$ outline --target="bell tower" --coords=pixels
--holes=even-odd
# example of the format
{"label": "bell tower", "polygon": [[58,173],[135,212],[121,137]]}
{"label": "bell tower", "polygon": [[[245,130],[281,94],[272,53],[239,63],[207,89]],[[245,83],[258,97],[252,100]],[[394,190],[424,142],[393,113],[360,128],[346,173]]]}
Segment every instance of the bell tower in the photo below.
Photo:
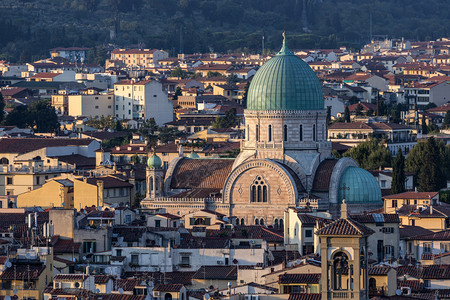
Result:
{"label": "bell tower", "polygon": [[320,248],[322,260],[322,299],[369,299],[368,288],[368,265],[367,240],[368,236],[374,233],[371,229],[349,218],[347,214],[347,205],[344,200],[341,206],[341,219],[337,220],[316,232],[320,239]]}
{"label": "bell tower", "polygon": [[161,166],[162,166],[162,162],[160,158],[155,154],[149,157],[147,163],[146,176],[147,190],[146,194],[146,198],[153,198],[160,197],[164,196],[164,171]]}

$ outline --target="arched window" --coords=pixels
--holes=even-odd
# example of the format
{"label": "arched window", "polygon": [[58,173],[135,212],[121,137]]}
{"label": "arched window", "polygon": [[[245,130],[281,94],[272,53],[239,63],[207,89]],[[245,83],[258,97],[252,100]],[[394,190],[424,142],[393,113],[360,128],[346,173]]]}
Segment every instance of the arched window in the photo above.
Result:
{"label": "arched window", "polygon": [[345,284],[348,279],[348,275],[350,274],[349,269],[348,261],[348,257],[346,253],[340,251],[335,254],[333,258],[333,263],[334,289],[337,290],[347,290],[348,288],[348,284]]}
{"label": "arched window", "polygon": [[272,140],[272,126],[270,125],[268,125],[268,142],[271,142]]}
{"label": "arched window", "polygon": [[264,225],[264,220],[262,217],[260,220],[260,225],[264,226],[262,225]]}
{"label": "arched window", "polygon": [[264,180],[261,176],[257,176],[251,186],[250,191],[250,202],[268,202],[268,187]]}
{"label": "arched window", "polygon": [[166,299],[164,300],[172,300],[172,295],[170,293],[166,293],[164,298]]}
{"label": "arched window", "polygon": [[278,228],[278,219],[275,219],[274,224],[274,228]]}
{"label": "arched window", "polygon": [[9,160],[7,158],[3,157],[1,160],[1,164],[9,164]]}
{"label": "arched window", "polygon": [[152,191],[153,189],[153,177],[149,177],[149,191]]}
{"label": "arched window", "polygon": [[316,141],[316,126],[317,125],[313,124],[313,141]]}
{"label": "arched window", "polygon": [[284,219],[280,219],[279,222],[279,227],[280,229],[284,229],[283,220]]}
{"label": "arched window", "polygon": [[256,125],[255,129],[256,127],[256,141],[259,141],[259,125]]}
{"label": "arched window", "polygon": [[245,224],[244,218],[241,218],[241,226],[244,226]]}
{"label": "arched window", "polygon": [[303,141],[303,125],[300,125],[299,128],[299,137],[300,141]]}
{"label": "arched window", "polygon": [[255,219],[255,225],[259,225],[259,219]]}
{"label": "arched window", "polygon": [[159,189],[159,181],[158,177],[155,177],[155,190],[158,191]]}
{"label": "arched window", "polygon": [[283,130],[284,141],[286,142],[288,138],[288,132],[287,125],[284,125]]}

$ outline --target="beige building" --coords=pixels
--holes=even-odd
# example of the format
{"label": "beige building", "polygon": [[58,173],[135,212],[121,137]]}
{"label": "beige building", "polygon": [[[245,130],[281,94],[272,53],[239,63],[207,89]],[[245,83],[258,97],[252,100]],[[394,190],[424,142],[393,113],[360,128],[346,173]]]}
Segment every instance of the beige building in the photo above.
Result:
{"label": "beige building", "polygon": [[124,80],[119,82],[114,85],[114,113],[117,118],[122,119],[147,119],[154,118],[158,125],[162,125],[173,120],[173,104],[168,99],[167,91],[163,91],[162,85],[160,82],[153,80],[148,80],[138,81],[134,80]]}
{"label": "beige building", "polygon": [[119,61],[123,63],[127,67],[152,68],[159,66],[158,60],[167,59],[169,55],[166,51],[162,50],[152,49],[116,49],[111,52],[111,60],[115,61]]}
{"label": "beige building", "polygon": [[68,115],[76,117],[81,116],[95,117],[106,116],[114,116],[114,95],[110,94],[95,94],[93,95],[84,94],[80,95],[68,95]]}
{"label": "beige building", "polygon": [[406,192],[398,194],[386,196],[384,198],[384,211],[387,213],[395,213],[404,206],[412,205],[416,207],[422,206],[423,207],[427,207],[430,205],[436,205],[439,200],[439,192],[422,192],[414,191],[412,192]]}

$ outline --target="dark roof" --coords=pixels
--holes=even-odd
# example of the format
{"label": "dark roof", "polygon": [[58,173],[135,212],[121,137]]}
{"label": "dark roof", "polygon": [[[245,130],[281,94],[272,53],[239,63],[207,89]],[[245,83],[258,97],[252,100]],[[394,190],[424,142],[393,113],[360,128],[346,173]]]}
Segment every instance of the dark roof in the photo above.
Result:
{"label": "dark roof", "polygon": [[423,285],[420,280],[397,280],[397,286],[399,289],[403,287],[410,287],[412,292],[416,292],[421,290],[423,289]]}
{"label": "dark roof", "polygon": [[192,278],[195,279],[206,279],[227,280],[237,280],[237,266],[202,266],[194,275]]}
{"label": "dark roof", "polygon": [[145,300],[146,298],[146,296],[133,295],[125,294],[119,294],[113,293],[115,294],[110,293],[112,294],[95,294],[94,297],[97,300]]}
{"label": "dark roof", "polygon": [[321,229],[316,232],[317,235],[361,235],[363,236],[371,234],[375,232],[371,229],[349,218],[341,219],[337,220]]}
{"label": "dark roof", "polygon": [[90,144],[93,141],[89,139],[71,139],[63,138],[65,139],[51,138],[4,138],[0,140],[0,153],[25,153],[40,149],[47,147],[52,147],[75,146],[85,146]]}
{"label": "dark roof", "polygon": [[[350,218],[360,223],[377,223],[374,214],[361,214],[359,215],[351,215]],[[381,219],[382,217],[383,222],[386,223],[400,223],[400,220],[398,214],[375,214]]]}
{"label": "dark roof", "polygon": [[123,137],[128,136],[128,132],[124,131],[113,132],[105,131],[99,131],[95,132],[84,132],[83,135],[86,135],[96,139],[103,140],[108,140],[119,137]]}
{"label": "dark roof", "polygon": [[156,284],[153,289],[154,291],[171,292],[179,292],[183,286],[183,284]]}
{"label": "dark roof", "polygon": [[290,294],[288,300],[321,300],[322,298],[321,294],[315,293],[317,294],[296,293],[298,294]]}
{"label": "dark roof", "polygon": [[313,191],[328,191],[329,189],[331,177],[333,170],[335,166],[338,161],[337,159],[326,159],[320,163],[315,174],[314,180],[313,183]]}
{"label": "dark roof", "polygon": [[376,266],[372,267],[369,267],[368,270],[368,274],[371,275],[387,275],[391,268],[387,266]]}
{"label": "dark roof", "polygon": [[98,181],[103,181],[103,185],[105,189],[111,188],[124,187],[132,188],[134,186],[133,185],[126,181],[118,178],[114,176],[105,176],[103,177],[87,178],[87,182],[90,184],[96,185]]}
{"label": "dark roof", "polygon": [[400,238],[407,238],[416,236],[420,235],[424,235],[429,234],[434,232],[432,231],[419,226],[415,226],[403,225],[399,228]]}
{"label": "dark roof", "polygon": [[397,211],[398,215],[403,216],[408,216],[420,218],[445,218],[449,216],[450,216],[450,207],[444,206],[438,206],[438,205],[430,207],[426,207],[425,209],[419,208],[414,205],[404,205],[399,209]]}
{"label": "dark roof", "polygon": [[413,191],[411,192],[403,192],[405,193],[396,194],[384,197],[386,199],[427,199],[435,197],[438,193],[439,192],[421,192]]}
{"label": "dark roof", "polygon": [[116,287],[117,290],[121,288],[125,291],[133,291],[136,286],[140,285],[141,281],[142,280],[130,278],[128,279],[116,279],[115,283]]}
{"label": "dark roof", "polygon": [[222,189],[227,178],[231,171],[234,160],[228,159],[190,159],[184,158],[179,161],[172,176],[171,187],[173,189],[209,188]]}
{"label": "dark roof", "polygon": [[66,239],[58,238],[54,244],[53,245],[53,249],[54,253],[60,253],[58,254],[67,253],[78,253],[81,245],[81,243],[74,243],[73,239]]}
{"label": "dark roof", "polygon": [[279,283],[282,284],[292,284],[296,283],[311,284],[316,284],[320,283],[321,274],[284,274],[279,276]]}
{"label": "dark roof", "polygon": [[450,240],[450,230],[445,230],[443,231],[432,233],[422,235],[414,236],[407,239],[411,240],[435,240],[439,241],[444,240]]}
{"label": "dark roof", "polygon": [[63,281],[67,282],[78,281],[83,281],[89,277],[89,275],[83,274],[59,274],[54,277],[54,281]]}
{"label": "dark roof", "polygon": [[60,161],[67,163],[71,165],[76,165],[77,168],[95,168],[96,164],[96,158],[94,157],[90,158],[79,154],[71,154],[73,155],[59,156],[54,157],[52,158],[56,158]]}
{"label": "dark roof", "polygon": [[298,213],[298,217],[302,223],[302,226],[315,226],[317,221],[328,224],[332,222],[332,220],[315,216],[305,213]]}
{"label": "dark roof", "polygon": [[450,279],[450,265],[429,265],[427,266],[423,266],[422,279]]}
{"label": "dark roof", "polygon": [[38,264],[16,264],[13,266],[4,270],[0,275],[0,280],[15,280],[13,279],[22,280],[37,280],[43,271],[45,270],[46,266],[40,263]]}

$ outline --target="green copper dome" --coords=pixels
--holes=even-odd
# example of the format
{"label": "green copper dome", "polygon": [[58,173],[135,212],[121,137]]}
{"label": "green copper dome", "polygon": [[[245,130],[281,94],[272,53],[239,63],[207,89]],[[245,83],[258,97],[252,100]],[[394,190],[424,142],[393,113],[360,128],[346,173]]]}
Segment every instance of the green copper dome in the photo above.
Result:
{"label": "green copper dome", "polygon": [[198,159],[199,157],[199,155],[195,152],[193,151],[186,156],[189,158],[194,159]]}
{"label": "green copper dome", "polygon": [[147,163],[148,167],[151,168],[160,168],[162,164],[162,160],[155,154],[154,154],[148,158]]}
{"label": "green copper dome", "polygon": [[324,109],[324,104],[323,93],[321,84],[313,70],[301,59],[293,54],[288,48],[284,39],[282,49],[272,58],[265,63],[257,72],[252,80],[248,91],[247,106],[247,110],[319,110]]}
{"label": "green copper dome", "polygon": [[344,198],[344,191],[346,203],[351,204],[355,204],[359,203],[376,204],[381,203],[381,190],[377,181],[373,175],[367,171],[363,169],[356,167],[347,167],[341,176],[339,186],[339,195],[338,199],[340,204]]}

